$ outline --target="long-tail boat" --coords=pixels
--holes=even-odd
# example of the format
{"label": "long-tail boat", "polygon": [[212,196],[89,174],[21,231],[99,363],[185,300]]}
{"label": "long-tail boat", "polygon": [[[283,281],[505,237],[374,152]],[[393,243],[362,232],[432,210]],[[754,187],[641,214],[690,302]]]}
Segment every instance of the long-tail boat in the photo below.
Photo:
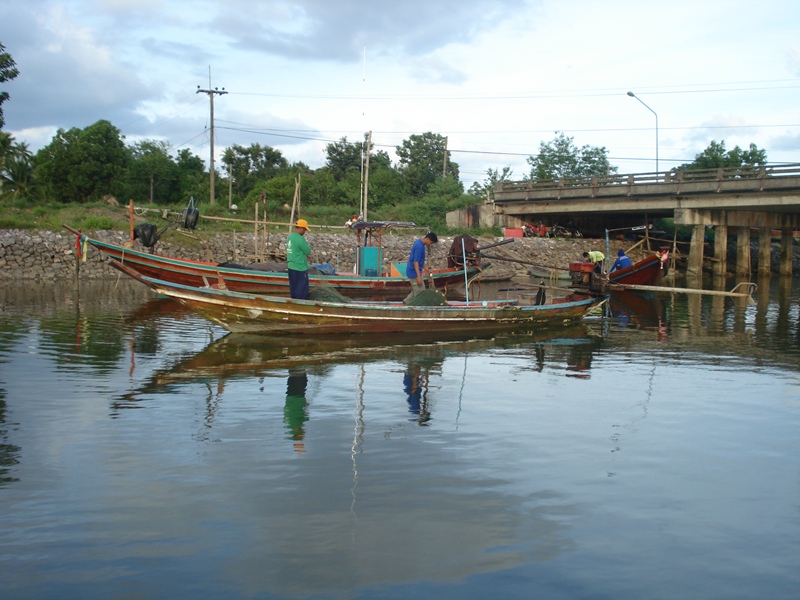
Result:
{"label": "long-tail boat", "polygon": [[584,262],[570,262],[569,267],[573,285],[577,287],[585,287],[595,291],[606,290],[610,284],[641,285],[655,285],[666,275],[669,252],[664,250],[648,256],[630,266],[607,273],[601,274],[596,272],[594,263]]}
{"label": "long-tail boat", "polygon": [[440,306],[408,306],[398,302],[355,301],[351,302],[331,302],[256,295],[209,287],[194,287],[142,276],[136,276],[158,293],[176,299],[204,317],[234,333],[267,333],[275,335],[322,335],[348,333],[476,333],[515,331],[527,331],[578,322],[591,310],[606,301],[606,297],[575,291],[564,297],[551,299],[550,303],[526,304],[520,299],[447,302]]}
{"label": "long-tail boat", "polygon": [[[66,229],[75,234],[81,244],[86,243],[110,258],[110,266],[129,274],[127,270],[119,268],[124,265],[144,276],[192,287],[207,287],[216,285],[224,279],[226,288],[232,291],[283,296],[289,296],[288,272],[259,270],[242,266],[230,266],[213,262],[185,259],[144,252],[91,238],[71,227],[64,225]],[[375,273],[363,275],[349,274],[309,274],[310,286],[327,286],[335,288],[340,294],[353,298],[403,299],[410,291],[409,279],[393,265],[386,275],[374,268]],[[467,285],[480,274],[486,265],[468,264],[465,272],[463,267],[432,269],[426,278],[430,286],[440,289],[450,286]],[[368,256],[380,248],[359,245],[362,256]]]}

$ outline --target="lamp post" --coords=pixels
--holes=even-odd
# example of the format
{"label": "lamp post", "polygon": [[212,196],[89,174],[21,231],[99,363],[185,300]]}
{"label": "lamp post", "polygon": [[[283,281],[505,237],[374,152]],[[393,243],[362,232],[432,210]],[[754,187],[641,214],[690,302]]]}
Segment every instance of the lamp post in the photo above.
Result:
{"label": "lamp post", "polygon": [[658,158],[659,154],[658,150],[659,146],[658,135],[658,117],[657,113],[637,96],[631,91],[627,91],[627,95],[637,100],[645,106],[649,110],[653,113],[655,117],[656,129],[656,172],[660,171],[659,170],[659,160]]}

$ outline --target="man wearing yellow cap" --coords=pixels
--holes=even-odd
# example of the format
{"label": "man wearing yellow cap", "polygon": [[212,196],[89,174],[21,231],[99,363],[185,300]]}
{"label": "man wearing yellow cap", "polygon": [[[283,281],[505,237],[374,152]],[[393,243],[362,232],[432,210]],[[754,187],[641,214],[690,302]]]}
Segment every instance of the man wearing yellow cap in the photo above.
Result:
{"label": "man wearing yellow cap", "polygon": [[309,295],[308,261],[307,257],[310,253],[310,247],[304,236],[310,229],[306,220],[300,219],[296,221],[294,231],[287,237],[286,248],[290,294],[291,298],[300,299],[308,299]]}

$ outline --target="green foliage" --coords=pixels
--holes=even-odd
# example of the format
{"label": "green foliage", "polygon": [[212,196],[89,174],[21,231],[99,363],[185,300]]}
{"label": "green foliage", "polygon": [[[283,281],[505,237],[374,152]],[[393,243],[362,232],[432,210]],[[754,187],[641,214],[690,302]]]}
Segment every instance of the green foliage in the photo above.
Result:
{"label": "green foliage", "polygon": [[37,195],[38,190],[33,175],[33,168],[31,162],[32,155],[26,143],[16,143],[13,136],[5,132],[0,132],[0,198],[15,200],[22,198],[34,199]]}
{"label": "green foliage", "polygon": [[106,216],[97,216],[89,214],[75,225],[82,230],[92,230],[96,231],[101,230],[109,230],[113,229],[115,224],[114,220]]}
{"label": "green foliage", "polygon": [[438,134],[427,132],[420,135],[415,134],[403,141],[401,146],[396,147],[396,152],[399,159],[399,170],[403,175],[406,193],[411,196],[420,197],[424,195],[432,184],[441,176],[444,168],[446,174],[451,176],[458,182],[459,170],[458,164],[450,161],[450,153],[447,149],[447,138]]}
{"label": "green foliage", "polygon": [[712,140],[708,147],[696,156],[693,162],[683,164],[671,170],[681,170],[688,171],[726,168],[754,168],[767,164],[767,159],[766,151],[758,149],[756,145],[751,143],[748,150],[743,150],[737,145],[731,150],[727,152],[724,141],[719,142]]}
{"label": "green foliage", "polygon": [[566,136],[563,132],[556,132],[556,137],[550,142],[540,142],[538,155],[529,157],[527,161],[531,167],[530,179],[535,180],[567,180],[609,175],[617,172],[618,168],[609,164],[606,147],[593,147],[588,145],[578,148],[573,141],[573,137]]}
{"label": "green foliage", "polygon": [[[19,72],[11,55],[5,51],[4,45],[0,42],[0,83],[4,83],[14,79],[18,76]],[[10,97],[7,91],[2,91],[0,94],[0,128],[1,130],[5,123],[2,105]]]}
{"label": "green foliage", "polygon": [[405,197],[403,191],[404,187],[402,174],[389,166],[379,166],[373,173],[371,164],[370,174],[368,182],[368,205],[371,210],[393,205],[401,203]]}
{"label": "green foliage", "polygon": [[169,145],[164,141],[144,140],[135,143],[130,149],[131,157],[130,163],[126,172],[126,197],[133,198],[135,202],[146,202],[165,205],[173,204],[178,198],[180,194],[179,168],[169,154]]}
{"label": "green foliage", "polygon": [[487,197],[494,199],[494,185],[500,182],[510,181],[513,174],[510,166],[504,166],[501,172],[496,169],[488,168],[486,172],[487,176],[482,183],[474,182],[467,193],[471,196],[485,201]]}
{"label": "green foliage", "polygon": [[59,129],[52,142],[37,153],[34,160],[35,175],[43,187],[47,197],[62,202],[83,202],[97,200],[105,195],[119,196],[121,179],[130,160],[130,152],[125,146],[120,131],[109,122],[102,120],[82,130],[75,128],[66,131]]}
{"label": "green foliage", "polygon": [[180,149],[177,155],[176,162],[178,175],[179,197],[179,201],[186,202],[192,196],[196,199],[205,198],[209,198],[209,176],[205,169],[203,161],[200,157],[191,153],[189,149]]}
{"label": "green foliage", "polygon": [[258,182],[272,178],[289,168],[289,164],[280,151],[268,146],[262,146],[256,143],[246,148],[235,144],[225,150],[221,161],[226,165],[229,177],[232,173],[233,181],[233,191],[239,197],[245,198],[252,192]]}
{"label": "green foliage", "polygon": [[326,161],[325,165],[336,181],[342,181],[350,174],[354,172],[358,174],[359,180],[362,169],[362,162],[366,148],[366,143],[352,143],[348,142],[346,137],[342,137],[338,142],[329,143],[326,147]]}

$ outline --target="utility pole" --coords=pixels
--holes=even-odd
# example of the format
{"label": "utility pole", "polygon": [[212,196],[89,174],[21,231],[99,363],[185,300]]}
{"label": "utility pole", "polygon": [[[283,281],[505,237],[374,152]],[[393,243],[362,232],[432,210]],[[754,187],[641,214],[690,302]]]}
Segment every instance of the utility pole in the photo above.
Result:
{"label": "utility pole", "polygon": [[210,204],[215,205],[215,184],[214,139],[214,95],[223,95],[228,93],[223,87],[221,91],[217,88],[211,89],[210,72],[209,73],[209,89],[201,89],[199,85],[196,93],[204,93],[208,95],[210,100]]}
{"label": "utility pole", "polygon": [[445,137],[444,142],[445,140],[444,149],[444,156],[443,165],[442,178],[446,177],[447,166],[448,148],[448,137]]}

